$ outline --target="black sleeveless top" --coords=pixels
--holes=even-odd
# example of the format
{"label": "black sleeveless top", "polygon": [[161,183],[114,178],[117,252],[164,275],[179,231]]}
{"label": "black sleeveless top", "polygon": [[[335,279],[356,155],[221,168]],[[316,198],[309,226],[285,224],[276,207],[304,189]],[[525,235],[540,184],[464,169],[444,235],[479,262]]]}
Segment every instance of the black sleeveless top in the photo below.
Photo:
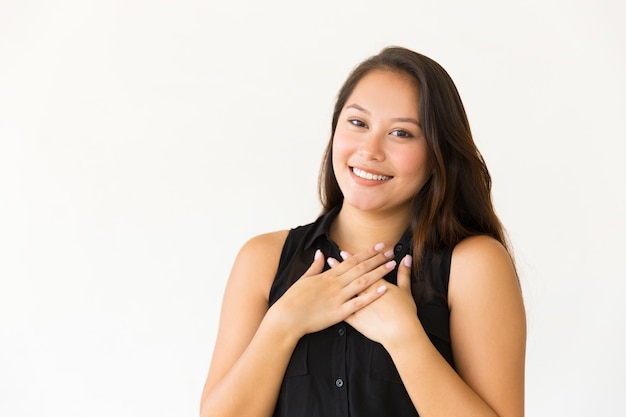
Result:
{"label": "black sleeveless top", "polygon": [[[285,373],[273,417],[414,417],[418,415],[401,380],[393,361],[383,346],[367,338],[344,321],[321,331],[306,335],[298,342]],[[274,304],[284,293],[310,266],[316,250],[320,249],[325,256],[341,260],[338,247],[329,237],[330,226],[340,208],[336,208],[313,223],[293,229],[289,232],[283,248],[276,277],[270,290],[269,303]],[[445,359],[454,367],[451,351],[447,294],[452,247],[439,251],[426,251],[424,259],[423,276],[430,276],[433,288],[429,297],[417,296],[414,284],[413,295],[417,305],[418,316],[431,341]],[[411,252],[411,234],[407,231],[394,248],[396,262],[400,262],[406,254]],[[390,282],[396,283],[396,268],[384,278]]]}

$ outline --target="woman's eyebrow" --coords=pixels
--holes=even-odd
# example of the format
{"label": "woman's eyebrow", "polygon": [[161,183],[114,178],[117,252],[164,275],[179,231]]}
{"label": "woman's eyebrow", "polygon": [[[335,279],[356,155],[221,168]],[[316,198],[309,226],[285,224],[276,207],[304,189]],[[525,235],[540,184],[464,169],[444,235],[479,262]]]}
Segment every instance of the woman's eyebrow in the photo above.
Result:
{"label": "woman's eyebrow", "polygon": [[421,128],[419,121],[413,118],[402,117],[391,119],[394,121],[399,122],[403,122],[412,123],[416,125]]}
{"label": "woman's eyebrow", "polygon": [[363,112],[369,115],[371,112],[369,111],[357,104],[351,104],[345,107],[348,108],[353,108]]}

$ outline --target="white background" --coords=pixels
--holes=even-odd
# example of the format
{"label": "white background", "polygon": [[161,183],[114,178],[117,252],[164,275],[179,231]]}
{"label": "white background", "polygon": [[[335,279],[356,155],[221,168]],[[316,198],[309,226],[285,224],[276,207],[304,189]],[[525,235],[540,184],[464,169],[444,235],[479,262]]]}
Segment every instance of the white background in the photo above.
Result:
{"label": "white background", "polygon": [[0,0],[0,416],[196,416],[199,398],[212,351],[224,285],[238,248],[252,235],[311,222],[320,209],[316,196],[317,172],[329,133],[332,104],[342,81],[357,63],[388,45],[404,45],[434,58],[448,70],[461,92],[477,142],[492,172],[495,204],[514,245],[528,312],[527,416],[619,415],[626,386],[626,321],[624,247],[626,200],[626,34],[623,7],[618,0],[444,1],[246,1],[242,2],[180,1]]}

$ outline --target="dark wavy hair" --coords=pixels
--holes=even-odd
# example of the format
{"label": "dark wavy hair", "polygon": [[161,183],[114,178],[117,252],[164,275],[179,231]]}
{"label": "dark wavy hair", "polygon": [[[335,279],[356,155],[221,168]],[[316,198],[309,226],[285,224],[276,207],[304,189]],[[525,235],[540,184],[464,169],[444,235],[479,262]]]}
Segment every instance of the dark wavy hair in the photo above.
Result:
{"label": "dark wavy hair", "polygon": [[423,265],[425,249],[440,251],[453,246],[465,238],[475,235],[487,235],[496,239],[508,249],[504,230],[493,208],[491,197],[491,178],[483,158],[474,143],[466,113],[457,89],[448,73],[436,62],[425,56],[405,48],[389,47],[359,64],[351,73],[339,91],[333,112],[331,136],[326,149],[319,176],[318,190],[324,213],[343,203],[343,196],[336,179],[332,164],[332,154],[333,140],[339,116],[349,97],[358,83],[365,75],[374,70],[386,70],[409,75],[419,89],[419,119],[427,143],[432,174],[412,200],[410,227],[413,235],[414,271],[420,271]]}

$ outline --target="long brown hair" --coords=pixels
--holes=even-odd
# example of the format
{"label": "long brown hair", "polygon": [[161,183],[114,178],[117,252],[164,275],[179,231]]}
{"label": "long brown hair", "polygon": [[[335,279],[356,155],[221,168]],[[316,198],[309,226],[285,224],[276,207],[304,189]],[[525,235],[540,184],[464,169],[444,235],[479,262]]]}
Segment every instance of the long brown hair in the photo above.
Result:
{"label": "long brown hair", "polygon": [[491,236],[507,247],[504,230],[493,208],[491,197],[491,178],[483,158],[474,143],[464,107],[456,87],[447,72],[436,62],[425,56],[405,48],[389,47],[358,65],[352,72],[339,91],[333,113],[331,136],[326,149],[319,177],[318,190],[324,213],[343,202],[343,196],[333,171],[332,160],[333,139],[339,116],[347,100],[358,83],[368,72],[375,70],[388,70],[409,75],[417,85],[419,93],[419,114],[421,126],[427,142],[432,171],[431,176],[412,200],[410,227],[413,233],[414,271],[420,270],[425,248],[437,251],[453,246],[466,237],[480,234]]}

